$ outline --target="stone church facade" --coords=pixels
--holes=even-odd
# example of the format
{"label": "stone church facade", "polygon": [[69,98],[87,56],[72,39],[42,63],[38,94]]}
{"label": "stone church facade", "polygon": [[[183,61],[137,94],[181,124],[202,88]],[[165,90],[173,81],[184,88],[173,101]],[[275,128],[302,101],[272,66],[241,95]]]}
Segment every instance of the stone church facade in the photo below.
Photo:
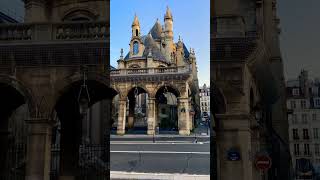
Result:
{"label": "stone church facade", "polygon": [[[142,93],[147,94],[147,134],[154,134],[156,127],[162,122],[159,117],[159,113],[161,104],[161,99],[165,94],[170,93],[174,96],[177,106],[177,123],[179,134],[187,136],[194,125],[194,116],[200,116],[197,69],[195,53],[193,49],[188,49],[179,36],[178,42],[174,42],[173,21],[173,15],[168,7],[164,16],[164,27],[157,18],[155,23],[147,35],[141,35],[141,29],[138,17],[135,15],[131,27],[132,29],[129,52],[124,56],[122,48],[117,68],[111,71],[111,85],[118,95],[118,105],[117,134],[124,134],[126,125],[131,127],[134,123],[135,106],[136,96]],[[127,108],[129,108],[129,113],[125,113]]]}

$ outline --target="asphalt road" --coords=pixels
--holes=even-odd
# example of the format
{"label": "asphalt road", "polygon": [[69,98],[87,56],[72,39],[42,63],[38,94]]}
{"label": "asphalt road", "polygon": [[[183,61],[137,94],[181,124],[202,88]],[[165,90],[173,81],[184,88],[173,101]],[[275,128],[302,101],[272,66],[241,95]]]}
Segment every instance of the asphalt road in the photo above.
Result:
{"label": "asphalt road", "polygon": [[170,140],[165,139],[161,141],[157,141],[154,144],[149,138],[141,138],[140,136],[139,140],[130,137],[130,141],[126,141],[127,139],[117,140],[113,139],[111,142],[111,171],[133,172],[150,173],[176,173],[187,174],[210,175],[210,146],[209,141],[204,140],[194,144],[194,138],[186,138],[186,140],[181,139],[169,138]]}

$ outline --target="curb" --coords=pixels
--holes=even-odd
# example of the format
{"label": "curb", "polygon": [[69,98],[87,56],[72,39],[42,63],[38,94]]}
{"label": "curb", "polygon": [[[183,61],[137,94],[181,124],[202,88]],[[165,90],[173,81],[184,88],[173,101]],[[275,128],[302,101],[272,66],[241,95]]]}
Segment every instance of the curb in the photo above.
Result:
{"label": "curb", "polygon": [[[151,135],[141,135],[139,134],[135,135],[127,134],[125,135],[110,135],[110,138],[153,138],[153,136]],[[154,136],[157,138],[161,137],[174,138],[192,138],[196,136],[192,135],[187,136],[181,135],[160,135],[158,134]],[[198,135],[195,137],[200,138],[210,138],[210,135]]]}
{"label": "curb", "polygon": [[210,180],[210,175],[199,175],[183,174],[179,174],[159,173],[144,173],[130,172],[112,171],[111,170],[110,175],[111,180],[115,180],[119,179],[124,180],[124,179],[137,180],[137,179],[144,180],[187,180]]}

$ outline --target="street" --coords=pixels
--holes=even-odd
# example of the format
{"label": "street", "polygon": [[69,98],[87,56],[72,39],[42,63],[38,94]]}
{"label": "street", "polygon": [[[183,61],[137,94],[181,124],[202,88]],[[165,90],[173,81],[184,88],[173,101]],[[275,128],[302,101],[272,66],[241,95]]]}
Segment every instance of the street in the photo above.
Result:
{"label": "street", "polygon": [[148,173],[186,174],[199,175],[209,175],[210,171],[210,138],[206,136],[197,137],[197,142],[195,142],[195,138],[193,137],[166,136],[156,137],[155,143],[152,136],[132,136],[111,136],[111,146],[110,150],[111,156],[111,172],[125,172]]}

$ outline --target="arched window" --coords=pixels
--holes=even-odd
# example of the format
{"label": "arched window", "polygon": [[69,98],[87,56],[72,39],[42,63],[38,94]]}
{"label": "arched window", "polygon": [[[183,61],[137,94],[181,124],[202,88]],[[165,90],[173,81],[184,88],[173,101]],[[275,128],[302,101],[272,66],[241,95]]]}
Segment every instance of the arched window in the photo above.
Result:
{"label": "arched window", "polygon": [[87,10],[83,10],[79,9],[77,10],[76,10],[69,12],[67,15],[66,14],[62,20],[65,21],[91,21],[96,19],[96,16],[91,12]]}
{"label": "arched window", "polygon": [[137,64],[132,64],[134,65],[129,66],[130,69],[139,68],[141,67]]}
{"label": "arched window", "polygon": [[90,19],[86,17],[74,17],[76,18],[71,18],[71,21],[90,21]]}
{"label": "arched window", "polygon": [[138,29],[136,29],[136,36],[138,36]]}
{"label": "arched window", "polygon": [[133,55],[134,55],[138,54],[139,50],[139,43],[135,41],[133,44]]}

